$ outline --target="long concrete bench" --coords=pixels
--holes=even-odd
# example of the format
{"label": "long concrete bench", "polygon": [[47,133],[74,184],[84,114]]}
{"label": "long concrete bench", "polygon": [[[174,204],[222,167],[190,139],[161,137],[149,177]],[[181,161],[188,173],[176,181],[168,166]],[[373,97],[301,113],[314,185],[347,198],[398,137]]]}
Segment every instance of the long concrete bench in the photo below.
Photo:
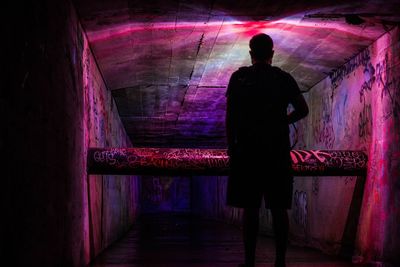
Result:
{"label": "long concrete bench", "polygon": [[[88,157],[87,162],[89,174],[113,174],[148,175],[227,175],[229,171],[229,159],[225,149],[198,149],[176,148],[90,148],[88,151]],[[292,164],[295,176],[364,176],[366,172],[367,162],[367,155],[361,151],[335,150],[292,150],[291,153]]]}

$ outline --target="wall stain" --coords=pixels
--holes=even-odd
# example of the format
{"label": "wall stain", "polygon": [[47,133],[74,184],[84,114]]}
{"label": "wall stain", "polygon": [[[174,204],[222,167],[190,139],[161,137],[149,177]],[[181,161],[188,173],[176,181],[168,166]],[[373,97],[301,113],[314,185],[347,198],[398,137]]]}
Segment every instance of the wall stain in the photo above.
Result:
{"label": "wall stain", "polygon": [[332,149],[335,141],[335,138],[331,113],[332,115],[331,107],[330,98],[323,98],[322,103],[322,128],[318,129],[319,131],[317,140],[325,145],[328,149]]}
{"label": "wall stain", "polygon": [[312,177],[312,193],[317,196],[319,192],[319,178],[317,177]]}
{"label": "wall stain", "polygon": [[307,228],[307,217],[308,213],[307,198],[307,193],[304,191],[300,191],[296,190],[294,196],[294,219],[296,223],[297,224],[302,227],[302,228],[305,232]]}
{"label": "wall stain", "polygon": [[358,125],[359,137],[365,139],[371,135],[372,129],[372,112],[371,105],[369,104],[365,104],[365,102],[362,110],[359,115],[359,121]]}

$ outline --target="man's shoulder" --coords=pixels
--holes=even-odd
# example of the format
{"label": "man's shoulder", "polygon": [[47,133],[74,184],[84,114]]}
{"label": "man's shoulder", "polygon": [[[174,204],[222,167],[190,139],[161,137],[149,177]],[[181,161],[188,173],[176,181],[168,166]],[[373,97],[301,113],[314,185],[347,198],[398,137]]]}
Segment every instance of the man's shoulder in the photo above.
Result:
{"label": "man's shoulder", "polygon": [[271,66],[271,68],[273,71],[282,75],[290,75],[289,73],[276,66]]}
{"label": "man's shoulder", "polygon": [[272,66],[273,71],[278,74],[281,78],[282,79],[287,81],[288,80],[294,80],[293,76],[288,72],[285,71],[278,67],[274,66]]}
{"label": "man's shoulder", "polygon": [[248,73],[251,67],[252,66],[241,66],[243,67],[239,67],[235,72],[234,70],[233,75],[242,75]]}
{"label": "man's shoulder", "polygon": [[[255,70],[255,66],[253,65],[251,66],[244,66],[240,67],[235,71],[231,74],[234,79],[238,79],[246,77],[250,75],[250,77]],[[269,70],[271,71],[280,77],[284,79],[289,79],[293,76],[291,74],[287,72],[276,66],[270,66]]]}
{"label": "man's shoulder", "polygon": [[244,67],[239,67],[237,70],[232,73],[231,78],[231,82],[237,83],[235,82],[241,81],[247,77],[250,71],[250,67],[248,66],[242,66]]}

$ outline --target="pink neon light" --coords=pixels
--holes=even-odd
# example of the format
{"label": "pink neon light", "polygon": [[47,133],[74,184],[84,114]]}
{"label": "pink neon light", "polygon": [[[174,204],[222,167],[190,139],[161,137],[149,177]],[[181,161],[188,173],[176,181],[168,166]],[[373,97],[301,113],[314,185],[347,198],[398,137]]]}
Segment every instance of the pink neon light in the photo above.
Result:
{"label": "pink neon light", "polygon": [[168,31],[181,31],[193,29],[202,31],[204,30],[208,31],[229,32],[229,34],[244,33],[249,36],[253,35],[261,31],[270,30],[277,30],[292,33],[295,31],[318,28],[334,30],[349,34],[355,37],[366,36],[366,30],[359,27],[349,25],[342,20],[334,21],[319,21],[311,19],[304,19],[304,14],[300,13],[292,16],[273,21],[240,21],[226,17],[221,20],[216,20],[208,22],[200,21],[194,21],[166,22],[146,23],[134,22],[111,26],[103,30],[88,32],[88,35],[91,42],[97,42],[107,39],[111,39],[129,35],[132,33],[143,31],[157,31],[161,30]]}
{"label": "pink neon light", "polygon": [[131,23],[114,26],[108,28],[100,31],[91,32],[87,33],[91,42],[95,42],[100,41],[105,39],[116,38],[128,35],[135,32],[145,31],[152,30],[156,31],[159,30],[171,30],[176,31],[195,28],[197,30],[218,31],[221,27],[224,28],[224,31],[229,31],[230,34],[234,33],[245,32],[249,32],[250,35],[252,33],[248,31],[262,30],[267,28],[271,28],[270,22],[260,22],[248,21],[244,22],[234,21],[213,21],[208,23],[200,22],[181,22],[177,23],[173,22],[160,22],[152,24],[135,23]]}

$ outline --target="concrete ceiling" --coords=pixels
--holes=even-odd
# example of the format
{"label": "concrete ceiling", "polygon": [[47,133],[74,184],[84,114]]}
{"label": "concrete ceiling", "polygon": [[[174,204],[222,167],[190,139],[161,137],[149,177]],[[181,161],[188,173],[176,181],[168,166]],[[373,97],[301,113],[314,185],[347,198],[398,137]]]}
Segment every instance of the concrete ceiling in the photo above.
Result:
{"label": "concrete ceiling", "polygon": [[225,147],[224,119],[226,86],[232,72],[241,66],[250,64],[248,41],[252,35],[261,32],[269,33],[275,41],[275,56],[272,63],[291,73],[298,82],[302,90],[307,90],[324,78],[334,69],[340,66],[400,21],[400,0],[372,1],[353,1],[331,0],[320,1],[292,0],[271,1],[249,0],[205,0],[195,1],[177,0],[173,1],[151,0],[76,0],[75,5],[104,79],[115,98],[122,121],[135,146],[208,147]]}

